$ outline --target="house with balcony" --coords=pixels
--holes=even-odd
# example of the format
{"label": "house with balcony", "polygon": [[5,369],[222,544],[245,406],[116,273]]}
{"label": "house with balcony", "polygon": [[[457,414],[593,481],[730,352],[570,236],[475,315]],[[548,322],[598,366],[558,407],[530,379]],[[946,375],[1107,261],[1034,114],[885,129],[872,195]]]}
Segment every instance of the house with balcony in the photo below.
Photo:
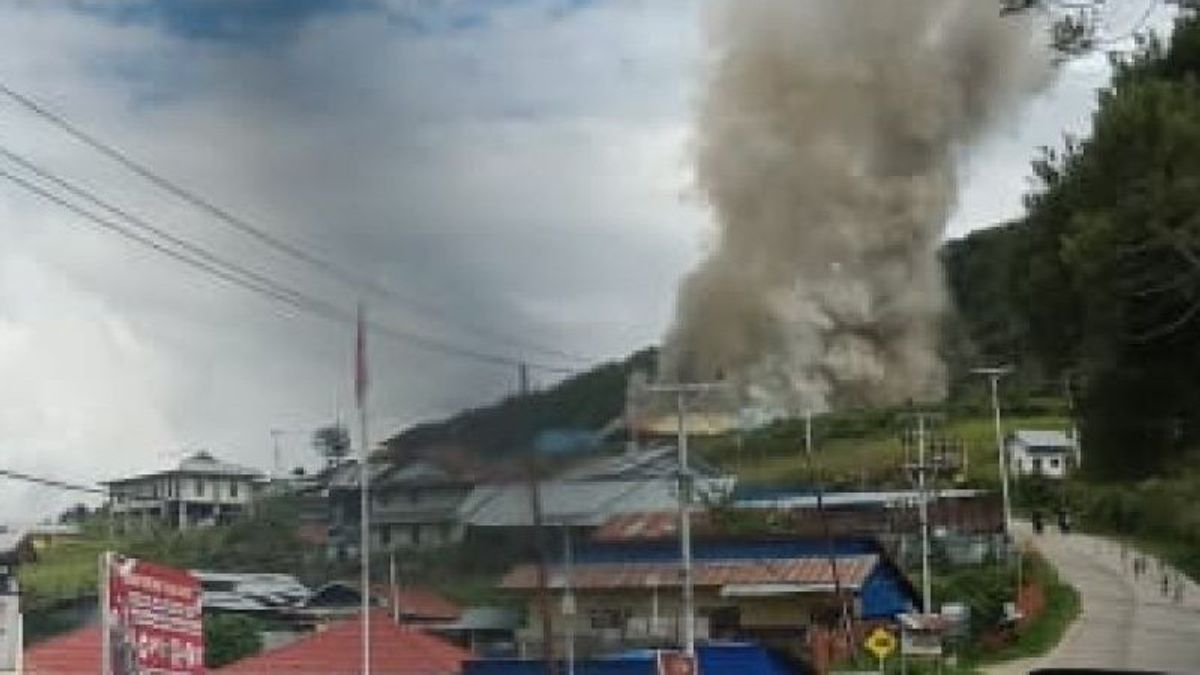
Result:
{"label": "house with balcony", "polygon": [[108,492],[108,507],[114,519],[128,529],[147,528],[155,524],[177,529],[215,525],[229,522],[251,507],[254,497],[266,479],[263,473],[255,469],[223,461],[203,450],[187,457],[171,468],[103,482]]}

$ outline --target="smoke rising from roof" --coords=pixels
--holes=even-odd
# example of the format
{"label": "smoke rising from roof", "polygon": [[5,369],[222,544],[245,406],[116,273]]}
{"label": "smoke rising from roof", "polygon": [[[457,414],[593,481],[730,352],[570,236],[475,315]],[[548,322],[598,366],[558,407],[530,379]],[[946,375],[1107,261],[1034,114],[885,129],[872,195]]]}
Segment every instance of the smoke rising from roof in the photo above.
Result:
{"label": "smoke rising from roof", "polygon": [[944,394],[944,368],[938,352],[939,323],[948,305],[936,252],[956,196],[956,154],[1044,79],[1047,60],[1027,19],[999,18],[996,4],[977,0],[728,0],[711,15],[709,70],[697,128],[696,180],[714,212],[718,230],[713,252],[683,281],[659,370],[663,379],[688,381],[724,377],[738,384],[753,405],[779,413],[938,399]]}

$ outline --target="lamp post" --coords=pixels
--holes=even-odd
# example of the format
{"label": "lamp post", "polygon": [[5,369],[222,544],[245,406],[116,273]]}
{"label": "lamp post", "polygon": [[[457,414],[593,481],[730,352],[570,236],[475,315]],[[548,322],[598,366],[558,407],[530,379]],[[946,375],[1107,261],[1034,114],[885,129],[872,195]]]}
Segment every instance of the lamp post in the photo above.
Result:
{"label": "lamp post", "polygon": [[990,382],[990,388],[994,417],[995,432],[1002,496],[1004,525],[1004,534],[1008,537],[1011,532],[1011,507],[1008,482],[1008,473],[1009,469],[1005,451],[1001,425],[1001,416],[998,389],[999,379],[1013,371],[1010,366],[974,368],[971,372],[987,377]]}

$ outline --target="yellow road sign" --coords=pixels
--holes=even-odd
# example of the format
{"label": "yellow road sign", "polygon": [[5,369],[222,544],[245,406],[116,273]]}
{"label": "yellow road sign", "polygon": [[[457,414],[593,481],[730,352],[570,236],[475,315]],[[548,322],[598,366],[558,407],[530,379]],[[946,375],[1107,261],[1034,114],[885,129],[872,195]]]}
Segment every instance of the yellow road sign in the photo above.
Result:
{"label": "yellow road sign", "polygon": [[894,635],[887,630],[881,627],[877,627],[865,640],[865,646],[878,660],[883,660],[895,651],[897,646],[897,641]]}

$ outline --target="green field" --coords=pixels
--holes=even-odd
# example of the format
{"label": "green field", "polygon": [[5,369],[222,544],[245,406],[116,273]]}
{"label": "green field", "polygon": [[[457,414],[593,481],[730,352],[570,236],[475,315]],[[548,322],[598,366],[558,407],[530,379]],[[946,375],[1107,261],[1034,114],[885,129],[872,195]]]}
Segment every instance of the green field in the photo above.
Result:
{"label": "green field", "polygon": [[[818,473],[826,482],[843,487],[890,487],[908,484],[901,468],[907,459],[901,437],[904,427],[887,425],[853,437],[830,437],[816,443],[811,467],[804,454],[802,433],[752,433],[743,440],[740,449],[734,441],[709,442],[706,457],[735,472],[743,483],[762,485],[812,483]],[[950,439],[955,445],[961,440],[968,456],[964,485],[993,486],[998,479],[994,424],[991,417],[967,417],[945,421],[934,426],[930,436]],[[1067,423],[1064,417],[1053,415],[1010,416],[1002,420],[1003,429],[1064,429]]]}

